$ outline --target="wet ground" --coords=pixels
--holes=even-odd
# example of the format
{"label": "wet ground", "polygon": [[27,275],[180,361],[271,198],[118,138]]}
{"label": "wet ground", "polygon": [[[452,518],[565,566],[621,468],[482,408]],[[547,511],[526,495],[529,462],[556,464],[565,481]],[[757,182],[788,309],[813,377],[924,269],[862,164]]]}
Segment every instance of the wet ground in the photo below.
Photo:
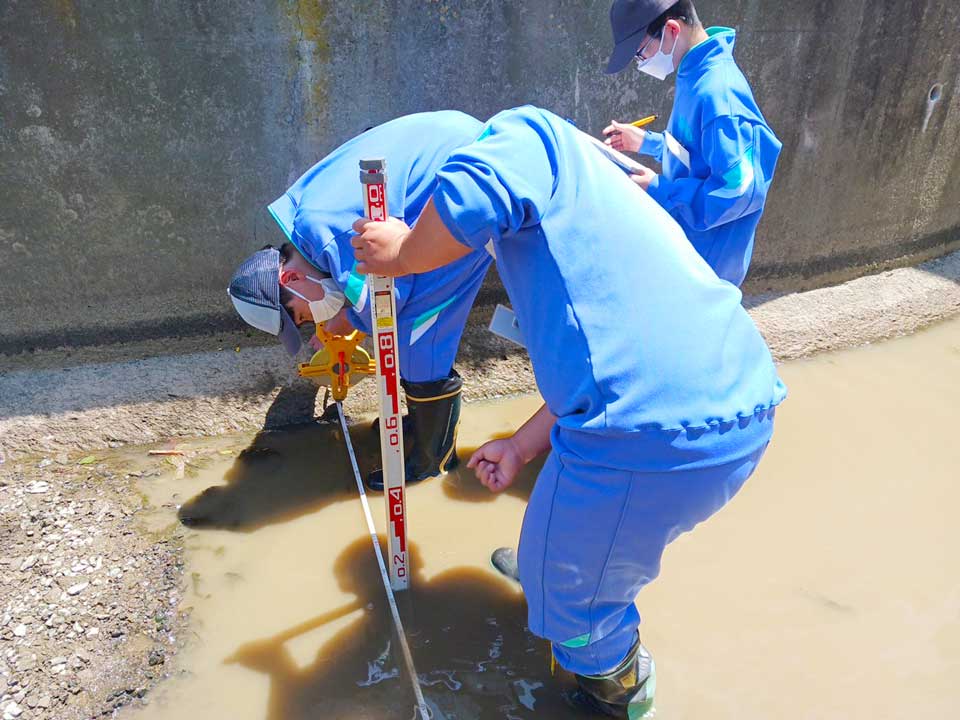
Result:
{"label": "wet ground", "polygon": [[[960,446],[950,433],[960,397],[960,318],[908,338],[782,366],[791,395],[779,414],[776,437],[758,472],[725,510],[668,549],[660,578],[639,596],[643,639],[659,662],[657,718],[887,718],[936,719],[960,716],[960,576],[956,573],[960,528],[953,518],[960,501]],[[283,720],[314,718],[411,718],[414,706],[408,680],[399,672],[383,594],[337,426],[317,425],[286,432],[214,441],[196,441],[207,457],[197,472],[170,473],[140,482],[156,509],[141,521],[155,532],[187,518],[187,607],[192,613],[192,633],[178,659],[180,673],[154,693],[147,708],[127,708],[121,716],[134,720],[184,718]],[[403,608],[421,684],[434,707],[447,718],[588,718],[565,702],[565,682],[550,679],[546,646],[525,633],[523,597],[487,565],[490,549],[515,542],[536,467],[504,496],[489,496],[466,471],[408,489],[408,501],[417,575]],[[496,404],[466,406],[461,445],[466,449],[518,425],[539,403],[532,396]],[[359,424],[353,433],[363,464],[369,465],[376,450]],[[374,501],[374,517],[382,522],[382,503]]]}

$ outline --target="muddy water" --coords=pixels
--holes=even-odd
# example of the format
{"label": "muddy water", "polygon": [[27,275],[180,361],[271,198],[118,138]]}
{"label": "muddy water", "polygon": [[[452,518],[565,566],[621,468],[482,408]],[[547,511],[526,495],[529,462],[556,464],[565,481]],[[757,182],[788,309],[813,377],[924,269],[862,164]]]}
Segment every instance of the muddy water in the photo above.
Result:
{"label": "muddy water", "polygon": [[[960,319],[908,338],[782,367],[792,395],[778,416],[777,436],[757,474],[725,510],[669,547],[660,578],[637,599],[644,618],[643,637],[659,662],[657,718],[903,718],[960,717],[960,576],[957,572],[960,529],[954,518],[960,503],[960,444],[950,437],[955,409],[960,405]],[[185,670],[155,693],[149,708],[125,711],[132,720],[187,718],[274,720],[317,718],[411,718],[414,708],[408,680],[399,672],[382,591],[336,426],[319,426],[222,442],[198,474],[177,480],[175,472],[143,484],[157,507],[151,526],[176,522],[176,509],[192,523],[187,540],[193,635],[178,662]],[[507,494],[493,498],[465,472],[409,489],[410,527],[418,571],[404,612],[425,695],[448,718],[583,718],[563,700],[564,683],[550,680],[546,647],[525,633],[523,597],[487,565],[490,548],[515,542],[535,467]],[[466,408],[462,438],[465,448],[513,428],[538,407],[536,397]],[[371,439],[358,425],[353,434],[364,466],[376,455]],[[382,504],[376,499],[372,512],[382,521]]]}

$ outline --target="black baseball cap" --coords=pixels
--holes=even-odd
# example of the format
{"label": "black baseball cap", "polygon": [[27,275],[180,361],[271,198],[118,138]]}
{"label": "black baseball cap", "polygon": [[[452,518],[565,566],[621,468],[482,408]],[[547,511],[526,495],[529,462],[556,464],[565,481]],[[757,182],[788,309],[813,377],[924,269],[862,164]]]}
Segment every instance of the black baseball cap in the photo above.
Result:
{"label": "black baseball cap", "polygon": [[610,74],[617,73],[626,67],[637,51],[649,25],[668,9],[676,4],[677,0],[615,0],[610,11],[610,19],[615,46],[609,60],[606,72]]}
{"label": "black baseball cap", "polygon": [[277,336],[290,355],[296,355],[302,345],[300,334],[290,315],[280,301],[280,252],[272,247],[266,247],[247,258],[234,273],[228,289],[228,293],[237,311],[248,324],[261,330]]}

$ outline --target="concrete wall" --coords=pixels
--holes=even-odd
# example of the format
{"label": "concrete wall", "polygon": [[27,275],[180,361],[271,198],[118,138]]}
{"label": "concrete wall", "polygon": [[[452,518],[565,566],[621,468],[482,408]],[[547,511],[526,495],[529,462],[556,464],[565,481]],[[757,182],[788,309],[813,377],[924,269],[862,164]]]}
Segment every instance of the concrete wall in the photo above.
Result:
{"label": "concrete wall", "polygon": [[[206,0],[0,0],[0,353],[70,344],[196,334],[237,324],[223,292],[234,265],[258,246],[281,239],[262,209],[314,160],[366,126],[412,111],[456,107],[481,117],[530,101],[572,118],[583,128],[597,134],[610,118],[669,112],[673,84],[662,85],[631,70],[610,78],[601,72],[609,47],[608,2],[392,0]],[[938,255],[960,244],[960,4],[953,0],[857,0],[841,3],[813,0],[700,0],[704,21],[740,27],[737,55],[785,149],[760,236],[748,290],[784,290],[848,277],[872,268]],[[934,85],[941,87],[937,104],[927,104]]]}

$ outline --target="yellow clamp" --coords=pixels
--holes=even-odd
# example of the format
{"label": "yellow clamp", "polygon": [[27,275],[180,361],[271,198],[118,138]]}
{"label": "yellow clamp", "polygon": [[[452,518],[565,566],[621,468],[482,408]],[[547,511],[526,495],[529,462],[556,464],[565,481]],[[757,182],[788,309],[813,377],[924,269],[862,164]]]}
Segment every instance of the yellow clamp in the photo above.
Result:
{"label": "yellow clamp", "polygon": [[316,335],[325,346],[313,355],[309,362],[299,364],[298,369],[300,377],[316,379],[321,385],[329,386],[334,400],[341,401],[345,399],[350,386],[368,376],[375,375],[376,371],[375,361],[360,344],[365,337],[358,329],[345,336],[333,335],[318,325]]}

